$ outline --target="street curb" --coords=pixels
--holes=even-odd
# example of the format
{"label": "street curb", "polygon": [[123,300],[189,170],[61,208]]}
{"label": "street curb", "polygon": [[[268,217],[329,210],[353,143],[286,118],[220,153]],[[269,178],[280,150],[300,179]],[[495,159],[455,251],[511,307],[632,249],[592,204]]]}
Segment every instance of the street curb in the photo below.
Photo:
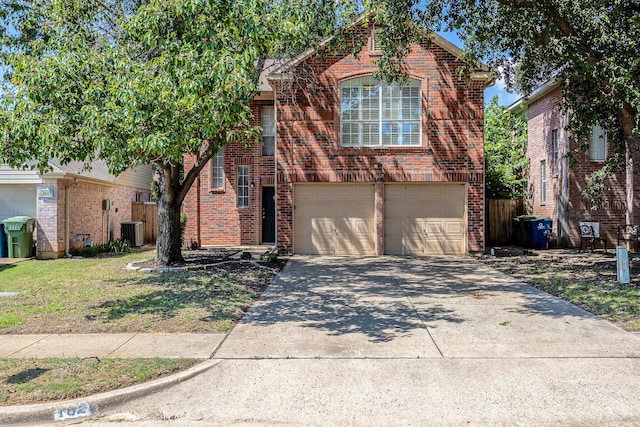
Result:
{"label": "street curb", "polygon": [[[8,425],[42,423],[72,419],[86,418],[98,415],[105,409],[122,404],[129,400],[155,393],[190,379],[216,366],[221,360],[209,359],[197,365],[179,373],[152,381],[120,389],[81,398],[61,402],[5,407],[0,407],[0,425]],[[60,415],[65,418],[56,418],[56,415]],[[83,410],[75,410],[80,407]]]}

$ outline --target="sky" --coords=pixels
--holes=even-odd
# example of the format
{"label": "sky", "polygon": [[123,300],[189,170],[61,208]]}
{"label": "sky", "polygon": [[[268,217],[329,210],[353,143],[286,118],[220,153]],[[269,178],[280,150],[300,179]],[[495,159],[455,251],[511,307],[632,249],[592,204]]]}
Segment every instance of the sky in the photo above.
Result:
{"label": "sky", "polygon": [[[505,90],[505,82],[501,79],[496,81],[494,85],[485,90],[485,105],[489,103],[493,96],[497,95],[499,99],[499,105],[509,106],[520,98],[520,95],[515,93],[510,93]],[[463,44],[455,32],[439,32],[439,34],[462,49]]]}

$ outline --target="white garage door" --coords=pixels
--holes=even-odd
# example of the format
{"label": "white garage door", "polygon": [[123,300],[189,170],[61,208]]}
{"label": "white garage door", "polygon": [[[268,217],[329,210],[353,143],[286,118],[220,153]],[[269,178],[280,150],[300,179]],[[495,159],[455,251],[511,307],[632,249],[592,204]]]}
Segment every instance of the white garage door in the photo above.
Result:
{"label": "white garage door", "polygon": [[0,185],[0,220],[10,217],[17,216],[30,216],[35,218],[37,213],[36,202],[36,185]]}
{"label": "white garage door", "polygon": [[374,185],[370,184],[295,184],[294,189],[294,252],[302,254],[375,254]]}
{"label": "white garage door", "polygon": [[385,213],[384,217],[385,239],[385,253],[395,255],[417,255],[462,254],[466,252],[466,188],[464,184],[386,184],[384,191]]}

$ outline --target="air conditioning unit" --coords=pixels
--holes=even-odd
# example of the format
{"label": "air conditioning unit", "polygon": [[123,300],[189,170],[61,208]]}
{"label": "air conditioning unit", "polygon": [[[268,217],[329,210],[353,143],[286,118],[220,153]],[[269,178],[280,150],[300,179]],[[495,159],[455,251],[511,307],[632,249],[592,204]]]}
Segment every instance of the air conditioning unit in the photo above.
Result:
{"label": "air conditioning unit", "polygon": [[121,225],[121,240],[129,242],[131,246],[141,246],[144,244],[143,239],[143,222],[122,222]]}

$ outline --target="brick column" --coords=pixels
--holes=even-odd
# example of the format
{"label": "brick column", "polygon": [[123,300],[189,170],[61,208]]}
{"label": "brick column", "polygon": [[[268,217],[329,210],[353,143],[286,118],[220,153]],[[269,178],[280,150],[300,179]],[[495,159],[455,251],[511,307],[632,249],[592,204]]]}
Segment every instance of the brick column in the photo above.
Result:
{"label": "brick column", "polygon": [[[37,185],[38,194],[36,203],[37,209],[36,240],[37,258],[55,258],[64,255],[64,240],[61,240],[61,233],[60,226],[64,227],[64,222],[60,221],[59,215],[64,216],[64,208],[60,209],[60,205],[59,201],[63,200],[65,196],[60,194],[59,190],[65,190],[55,183],[48,182]],[[39,197],[41,190],[45,191],[52,197]]]}
{"label": "brick column", "polygon": [[376,247],[376,255],[384,255],[384,183],[381,181],[376,181],[375,186],[375,207]]}

